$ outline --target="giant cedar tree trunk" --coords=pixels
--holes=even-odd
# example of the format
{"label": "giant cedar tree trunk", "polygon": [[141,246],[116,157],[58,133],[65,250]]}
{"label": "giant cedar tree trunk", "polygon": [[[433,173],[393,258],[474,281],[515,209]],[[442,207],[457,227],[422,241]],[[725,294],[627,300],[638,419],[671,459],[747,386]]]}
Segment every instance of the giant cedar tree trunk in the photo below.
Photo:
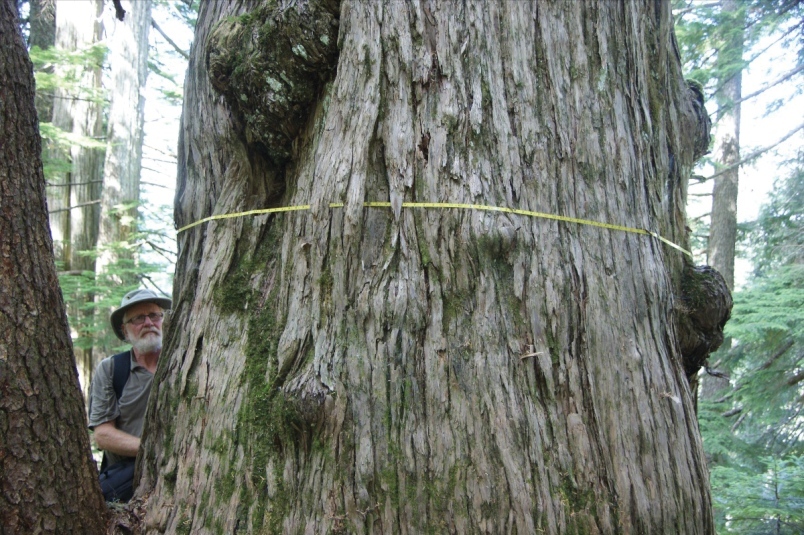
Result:
{"label": "giant cedar tree trunk", "polygon": [[103,533],[105,529],[105,507],[89,445],[83,401],[80,393],[65,310],[57,280],[48,221],[41,156],[41,146],[34,104],[33,72],[17,23],[14,0],[3,0],[0,4],[0,256],[0,435],[0,531],[4,534],[61,533]]}
{"label": "giant cedar tree trunk", "polygon": [[[201,7],[185,96],[175,217],[179,227],[207,216],[274,206],[311,205],[308,211],[217,220],[180,232],[174,307],[146,428],[139,494],[149,495],[148,532],[326,532],[713,533],[707,470],[672,321],[684,264],[682,254],[646,236],[502,213],[400,207],[401,202],[473,203],[526,209],[647,228],[684,243],[683,175],[691,170],[695,120],[673,44],[668,2],[446,2],[322,2],[207,2]],[[364,208],[369,201],[390,201],[393,208]]]}

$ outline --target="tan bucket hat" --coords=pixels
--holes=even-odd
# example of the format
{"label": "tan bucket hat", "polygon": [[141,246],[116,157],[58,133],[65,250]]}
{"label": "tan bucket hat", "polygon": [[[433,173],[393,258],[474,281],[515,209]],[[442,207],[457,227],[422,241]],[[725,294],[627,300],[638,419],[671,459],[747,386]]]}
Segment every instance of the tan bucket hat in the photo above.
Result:
{"label": "tan bucket hat", "polygon": [[173,302],[169,299],[158,295],[153,291],[148,289],[138,289],[127,293],[122,299],[120,307],[111,313],[110,320],[113,329],[115,333],[120,340],[126,340],[122,330],[122,321],[126,310],[137,304],[144,303],[154,303],[166,310],[171,308]]}

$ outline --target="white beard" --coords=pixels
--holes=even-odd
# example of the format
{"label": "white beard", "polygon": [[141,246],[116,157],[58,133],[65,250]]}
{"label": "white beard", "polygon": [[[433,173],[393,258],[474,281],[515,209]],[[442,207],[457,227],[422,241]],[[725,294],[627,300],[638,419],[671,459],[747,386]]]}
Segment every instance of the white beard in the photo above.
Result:
{"label": "white beard", "polygon": [[161,351],[162,345],[162,336],[158,334],[155,336],[144,336],[133,342],[132,346],[135,351],[140,354],[146,354]]}

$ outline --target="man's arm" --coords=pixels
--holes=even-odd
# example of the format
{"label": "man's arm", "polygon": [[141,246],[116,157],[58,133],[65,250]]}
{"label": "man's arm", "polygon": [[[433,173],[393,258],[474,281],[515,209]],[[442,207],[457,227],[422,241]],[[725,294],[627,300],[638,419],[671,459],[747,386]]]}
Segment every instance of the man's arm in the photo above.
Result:
{"label": "man's arm", "polygon": [[116,428],[114,422],[107,422],[95,426],[94,431],[95,440],[99,449],[111,452],[121,456],[132,457],[136,457],[140,444],[140,438],[129,434]]}

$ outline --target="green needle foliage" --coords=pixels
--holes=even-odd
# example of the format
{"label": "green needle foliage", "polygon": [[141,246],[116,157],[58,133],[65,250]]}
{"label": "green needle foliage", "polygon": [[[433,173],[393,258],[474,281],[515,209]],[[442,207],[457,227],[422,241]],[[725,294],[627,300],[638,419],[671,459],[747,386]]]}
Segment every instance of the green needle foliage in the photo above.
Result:
{"label": "green needle foliage", "polygon": [[[74,303],[87,315],[74,315],[69,318],[75,348],[85,349],[95,348],[106,354],[124,350],[129,347],[116,338],[109,325],[109,315],[113,309],[118,307],[123,296],[129,291],[146,286],[154,287],[151,281],[158,275],[166,273],[168,269],[168,262],[144,261],[141,254],[143,241],[150,239],[150,231],[140,231],[133,234],[130,242],[117,242],[110,246],[117,260],[109,265],[103,273],[88,271],[79,273],[69,272],[59,272],[59,279],[65,303]],[[85,254],[97,257],[102,251],[95,250]],[[155,288],[159,292],[166,293],[163,289]],[[132,258],[131,250],[136,251]],[[95,299],[89,300],[89,295]]]}
{"label": "green needle foliage", "polygon": [[[734,12],[724,10],[721,1],[673,0],[673,11],[676,15],[675,31],[686,77],[696,80],[704,87],[707,99],[717,91],[717,85],[745,68],[765,51],[757,50],[745,57],[725,49],[735,32],[743,31],[746,50],[752,49],[762,37],[772,34],[787,43],[801,54],[804,49],[800,42],[803,6],[799,0],[737,0]],[[745,20],[745,25],[741,28],[737,26],[737,21]]]}
{"label": "green needle foliage", "polygon": [[800,152],[788,177],[779,181],[756,221],[747,226],[746,242],[753,255],[755,272],[747,288],[735,293],[732,318],[726,327],[726,335],[734,339],[733,346],[713,356],[719,370],[729,373],[731,388],[719,399],[701,402],[699,417],[705,448],[710,460],[712,490],[719,527],[722,533],[804,533],[804,364],[804,152]]}
{"label": "green needle foliage", "polygon": [[[713,467],[711,476],[713,493],[715,497],[715,509],[719,512],[718,519],[720,533],[738,533],[799,534],[804,530],[804,457],[791,455],[783,459],[776,457],[766,457],[757,459],[755,465],[747,468],[722,465]],[[727,509],[729,514],[722,514]]]}
{"label": "green needle foliage", "polygon": [[103,67],[106,60],[108,48],[105,44],[97,43],[82,49],[70,51],[52,47],[42,49],[34,45],[29,52],[34,68],[37,93],[48,93],[53,94],[58,87],[75,98],[79,98],[103,104],[105,100],[105,95],[96,89],[81,84],[81,73],[86,70]]}
{"label": "green needle foliage", "polygon": [[[711,472],[711,485],[719,533],[804,534],[804,368],[804,156],[801,152],[790,164],[788,176],[776,180],[774,192],[754,222],[739,225],[737,251],[753,261],[754,272],[747,286],[734,294],[734,307],[725,334],[730,343],[709,358],[714,368],[729,375],[729,385],[722,392],[699,400],[699,421]],[[735,103],[717,98],[724,83],[756,61],[765,61],[770,48],[781,45],[798,59],[796,66],[779,76],[778,83],[784,83],[788,94],[799,94],[804,45],[801,38],[804,22],[804,3],[800,0],[736,0],[727,4],[721,1],[673,0],[676,33],[686,77],[696,80],[704,88],[714,126]],[[694,247],[705,250],[709,232],[708,213],[690,220]],[[729,45],[735,32],[742,32],[745,53],[730,54]],[[767,99],[765,107],[767,114],[785,104]],[[718,170],[716,162],[710,160],[703,163]],[[706,180],[697,176],[691,187]],[[763,88],[777,84],[771,79]]]}
{"label": "green needle foliage", "polygon": [[[102,67],[108,50],[104,44],[95,44],[81,50],[71,51],[51,47],[44,49],[34,45],[29,52],[34,68],[37,95],[54,97],[57,87],[73,98],[106,104],[105,95],[93,87],[82,85],[80,81],[80,73],[84,70]],[[39,117],[40,132],[45,150],[42,151],[43,169],[48,184],[52,184],[57,177],[66,175],[72,170],[68,155],[71,147],[76,146],[88,149],[105,149],[106,145],[105,141],[99,140],[65,131],[50,122],[51,117]]]}
{"label": "green needle foliage", "polygon": [[[172,265],[175,261],[175,236],[173,232],[172,207],[156,206],[152,202],[118,207],[132,220],[120,222],[134,231],[125,240],[109,245],[106,252],[96,249],[80,254],[96,258],[108,252],[114,260],[99,273],[68,271],[60,265],[59,280],[68,311],[74,346],[80,349],[93,349],[100,358],[126,346],[115,337],[108,325],[109,314],[120,302],[124,294],[135,288],[149,287],[165,295],[170,295]],[[81,83],[81,73],[87,70],[108,69],[108,46],[98,43],[79,50],[66,50],[55,47],[43,49],[33,45],[29,52],[33,63],[38,97],[53,97],[58,91],[59,97],[94,102],[106,107],[109,103],[105,90],[89,87]],[[107,146],[106,140],[89,138],[64,131],[50,122],[50,117],[40,117],[40,131],[45,149],[43,153],[44,173],[49,187],[67,187],[65,178],[71,171],[70,152],[76,147],[104,151]],[[188,24],[193,23],[197,8],[179,2],[156,0],[154,9],[161,15],[160,21],[173,20]],[[159,59],[159,47],[154,47],[152,65],[154,72],[169,82],[165,98],[174,105],[181,105],[181,89],[169,67],[164,67]],[[169,49],[165,54],[179,54]]]}

